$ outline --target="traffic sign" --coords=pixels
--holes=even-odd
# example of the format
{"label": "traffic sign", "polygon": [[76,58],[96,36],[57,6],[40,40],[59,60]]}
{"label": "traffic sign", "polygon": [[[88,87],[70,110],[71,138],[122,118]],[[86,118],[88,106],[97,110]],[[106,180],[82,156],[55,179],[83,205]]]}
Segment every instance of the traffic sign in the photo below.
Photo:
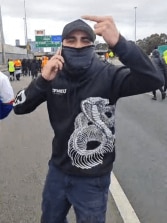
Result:
{"label": "traffic sign", "polygon": [[55,42],[47,42],[43,41],[45,42],[36,42],[36,47],[44,48],[47,47],[53,47],[57,48],[61,46],[61,43]]}
{"label": "traffic sign", "polygon": [[48,36],[35,36],[35,38],[36,42],[47,41],[51,41],[51,36],[47,35]]}
{"label": "traffic sign", "polygon": [[61,42],[62,40],[62,36],[61,35],[57,35],[55,36],[51,36],[51,40],[54,42]]}
{"label": "traffic sign", "polygon": [[61,46],[61,44],[62,36],[60,35],[54,36],[48,35],[44,35],[46,36],[35,36],[35,41],[36,47],[41,47],[39,48],[44,47],[56,47],[56,48]]}

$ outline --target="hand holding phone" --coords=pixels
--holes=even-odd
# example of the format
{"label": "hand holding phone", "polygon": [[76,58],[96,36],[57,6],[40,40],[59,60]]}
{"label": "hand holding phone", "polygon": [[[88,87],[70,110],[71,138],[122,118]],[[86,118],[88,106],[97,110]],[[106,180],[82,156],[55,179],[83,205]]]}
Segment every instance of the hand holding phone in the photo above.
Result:
{"label": "hand holding phone", "polygon": [[50,81],[48,80],[53,80],[57,74],[58,72],[58,71],[62,70],[64,62],[64,58],[61,55],[61,50],[62,52],[61,46],[57,51],[55,55],[51,57],[51,58],[43,68],[42,71],[42,77],[47,80]]}

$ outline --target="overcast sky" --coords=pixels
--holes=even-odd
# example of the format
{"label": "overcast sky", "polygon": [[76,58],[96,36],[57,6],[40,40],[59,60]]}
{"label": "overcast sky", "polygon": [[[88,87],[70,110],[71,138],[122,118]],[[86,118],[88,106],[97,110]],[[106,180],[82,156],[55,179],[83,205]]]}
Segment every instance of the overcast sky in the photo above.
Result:
{"label": "overcast sky", "polygon": [[[4,35],[6,44],[15,45],[15,40],[20,38],[20,44],[25,44],[25,28],[24,21],[26,11],[28,38],[34,40],[35,40],[35,30],[45,29],[45,35],[60,35],[65,24],[79,18],[83,15],[87,14],[94,15],[111,15],[114,19],[120,33],[128,39],[135,40],[135,26],[136,28],[136,39],[142,39],[156,33],[160,34],[163,33],[167,33],[167,0],[25,0],[26,10],[24,10],[24,0],[0,0]],[[94,22],[88,22],[93,29]],[[135,11],[136,13],[136,23],[135,20]],[[100,40],[102,39],[98,38],[96,39]]]}

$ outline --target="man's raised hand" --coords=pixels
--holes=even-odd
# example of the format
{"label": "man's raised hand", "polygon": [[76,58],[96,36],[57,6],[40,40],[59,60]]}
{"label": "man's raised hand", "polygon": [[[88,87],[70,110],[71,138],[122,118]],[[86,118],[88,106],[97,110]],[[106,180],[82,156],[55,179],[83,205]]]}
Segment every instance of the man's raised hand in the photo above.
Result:
{"label": "man's raised hand", "polygon": [[97,16],[86,15],[82,16],[82,19],[88,20],[96,22],[96,24],[94,26],[94,30],[95,34],[96,34],[103,37],[103,38],[110,47],[114,47],[118,41],[119,39],[119,31],[118,31],[114,21],[112,17],[110,16]]}

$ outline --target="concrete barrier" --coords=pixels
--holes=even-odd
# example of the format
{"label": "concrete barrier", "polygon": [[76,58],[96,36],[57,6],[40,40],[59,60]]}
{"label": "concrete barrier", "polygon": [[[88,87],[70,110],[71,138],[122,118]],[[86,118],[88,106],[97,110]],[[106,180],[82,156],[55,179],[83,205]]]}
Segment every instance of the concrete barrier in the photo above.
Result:
{"label": "concrete barrier", "polygon": [[19,59],[28,58],[32,59],[34,55],[32,54],[27,54],[27,50],[25,49],[23,49],[19,47],[9,45],[5,44],[4,47],[4,54],[2,50],[2,46],[0,43],[0,64],[3,64],[3,57],[5,54],[5,62],[6,64],[9,58],[14,60],[15,59]]}

